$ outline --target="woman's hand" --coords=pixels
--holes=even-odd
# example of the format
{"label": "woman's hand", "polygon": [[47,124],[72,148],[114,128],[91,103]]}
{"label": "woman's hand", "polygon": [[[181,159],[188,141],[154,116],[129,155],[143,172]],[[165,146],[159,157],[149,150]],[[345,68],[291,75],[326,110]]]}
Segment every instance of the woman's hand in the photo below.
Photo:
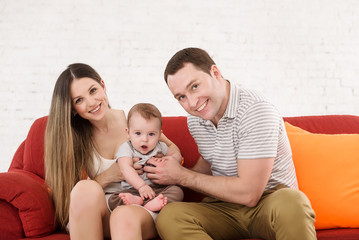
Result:
{"label": "woman's hand", "polygon": [[[109,184],[113,182],[120,182],[124,180],[124,177],[117,162],[116,162],[112,164],[108,169],[96,176],[94,180],[97,182],[104,188]],[[144,173],[143,166],[135,163],[139,161],[139,158],[133,158],[134,166],[134,168],[138,174],[142,174]]]}
{"label": "woman's hand", "polygon": [[135,163],[137,162],[141,159],[137,157],[134,158],[133,159],[133,166],[136,171],[139,175],[142,175],[144,173],[143,166],[143,165]]}

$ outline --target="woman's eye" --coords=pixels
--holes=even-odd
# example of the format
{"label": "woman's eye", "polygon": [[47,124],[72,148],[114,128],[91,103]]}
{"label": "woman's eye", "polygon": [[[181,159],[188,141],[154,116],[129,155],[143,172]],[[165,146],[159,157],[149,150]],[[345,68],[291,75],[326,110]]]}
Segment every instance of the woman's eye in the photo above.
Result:
{"label": "woman's eye", "polygon": [[82,98],[79,98],[75,100],[75,104],[79,104],[82,100]]}
{"label": "woman's eye", "polygon": [[90,93],[92,93],[96,92],[97,88],[92,88],[91,90],[90,88]]}

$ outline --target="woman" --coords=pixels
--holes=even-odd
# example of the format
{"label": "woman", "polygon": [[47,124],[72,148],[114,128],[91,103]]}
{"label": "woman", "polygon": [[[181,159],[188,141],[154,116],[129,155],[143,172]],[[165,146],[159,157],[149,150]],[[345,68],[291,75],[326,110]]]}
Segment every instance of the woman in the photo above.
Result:
{"label": "woman", "polygon": [[[60,75],[55,85],[45,136],[45,162],[46,180],[50,188],[55,208],[55,214],[58,222],[63,229],[69,228],[71,239],[101,239],[105,238],[120,239],[149,239],[157,236],[153,218],[150,212],[139,206],[124,206],[118,207],[111,213],[108,208],[107,201],[110,194],[103,194],[113,192],[124,178],[114,158],[118,147],[128,139],[125,131],[126,125],[126,118],[123,110],[115,110],[110,108],[106,94],[106,90],[104,82],[96,71],[86,64],[72,64]],[[161,140],[171,147],[178,148],[164,136]],[[135,165],[136,169],[141,173],[140,166]]]}

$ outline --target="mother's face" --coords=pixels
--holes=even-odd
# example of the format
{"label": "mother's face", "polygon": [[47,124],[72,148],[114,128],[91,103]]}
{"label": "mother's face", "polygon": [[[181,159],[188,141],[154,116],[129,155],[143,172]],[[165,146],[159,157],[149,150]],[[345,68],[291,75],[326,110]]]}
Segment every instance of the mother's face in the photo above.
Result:
{"label": "mother's face", "polygon": [[87,119],[90,121],[95,121],[100,120],[104,117],[106,112],[108,109],[108,101],[103,82],[102,84],[91,78],[85,77],[78,79],[74,79],[70,87],[72,103],[73,108],[75,113],[79,114],[82,118]]}

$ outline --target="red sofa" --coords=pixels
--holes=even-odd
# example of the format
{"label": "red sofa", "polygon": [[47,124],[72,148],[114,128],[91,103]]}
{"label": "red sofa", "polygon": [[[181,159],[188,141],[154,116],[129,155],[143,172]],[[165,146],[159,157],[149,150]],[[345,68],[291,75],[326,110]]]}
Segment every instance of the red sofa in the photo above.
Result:
{"label": "red sofa", "polygon": [[[54,223],[54,211],[52,203],[48,196],[48,191],[44,184],[43,139],[47,118],[43,117],[36,120],[33,124],[26,139],[20,145],[14,156],[8,171],[0,173],[0,239],[29,239],[52,240],[69,240],[69,235],[59,232],[56,223]],[[359,134],[359,117],[346,115],[327,115],[323,116],[285,117],[284,120],[294,125],[313,133],[334,134]],[[186,117],[164,117],[163,132],[180,148],[185,160],[184,167],[190,167],[194,165],[199,155],[195,144],[187,129],[186,122]],[[341,228],[339,223],[337,226],[330,229],[317,229],[317,238],[320,240],[359,239],[359,227],[351,228]],[[203,196],[190,190],[185,189],[185,201],[199,201]],[[359,194],[359,189],[356,193]]]}

